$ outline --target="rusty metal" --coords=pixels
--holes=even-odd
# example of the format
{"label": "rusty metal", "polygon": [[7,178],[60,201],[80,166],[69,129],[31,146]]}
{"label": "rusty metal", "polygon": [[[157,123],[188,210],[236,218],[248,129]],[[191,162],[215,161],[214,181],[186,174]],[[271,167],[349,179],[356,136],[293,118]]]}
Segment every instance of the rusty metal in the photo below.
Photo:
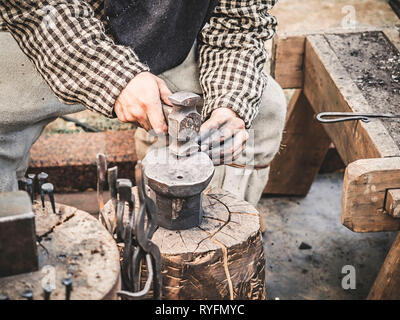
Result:
{"label": "rusty metal", "polygon": [[112,201],[113,212],[113,216],[110,220],[111,228],[112,232],[110,233],[114,233],[116,226],[116,219],[117,213],[116,215],[117,201],[118,193],[117,186],[118,172],[118,168],[119,167],[115,166],[113,168],[109,168],[107,171],[107,177],[109,188],[111,201]]}
{"label": "rusty metal", "polygon": [[131,190],[132,188],[132,182],[128,179],[117,179],[117,189],[119,196],[117,203],[117,212],[116,216],[117,218],[116,233],[118,242],[123,242],[125,237],[125,228],[123,218],[124,218],[125,204],[128,203],[129,212],[129,216],[133,214],[134,205],[134,201]]}
{"label": "rusty metal", "polygon": [[210,158],[204,152],[198,152],[188,157],[180,158],[176,158],[164,148],[150,151],[144,160],[145,172],[146,180],[151,190],[150,194],[157,206],[157,220],[159,225],[167,229],[176,230],[188,229],[200,225],[202,220],[203,210],[201,205],[202,199],[202,192],[208,185],[212,178],[214,171],[214,167]]}
{"label": "rusty metal", "polygon": [[[42,172],[38,174],[38,181],[39,187],[38,189],[40,193],[42,205],[42,208],[45,208],[44,199],[44,192],[42,189],[42,185],[46,182],[48,178],[48,174],[44,172]],[[34,193],[35,187],[32,180],[32,193],[33,193],[32,197],[34,197]]]}
{"label": "rusty metal", "polygon": [[41,185],[41,197],[42,205],[44,208],[44,203],[46,193],[49,197],[52,209],[54,214],[57,214],[55,205],[54,192],[54,188],[53,184],[49,183],[45,183]]}
{"label": "rusty metal", "polygon": [[201,117],[196,108],[197,105],[201,99],[200,95],[188,92],[177,92],[167,98],[173,105],[173,107],[164,105],[163,108],[164,114],[167,120],[168,126],[168,133],[170,137],[169,151],[178,157],[191,155],[190,154],[198,151],[199,147],[195,140],[200,129],[201,123]]}
{"label": "rusty metal", "polygon": [[35,216],[32,210],[32,206],[30,198],[26,192],[22,191],[0,193],[0,277],[35,271],[38,270],[38,255],[36,242],[35,225]]}
{"label": "rusty metal", "polygon": [[[156,207],[152,200],[148,196],[145,187],[142,164],[140,162],[136,165],[135,172],[135,178],[138,188],[140,206],[136,218],[134,212],[134,201],[132,195],[127,190],[123,190],[122,197],[128,205],[129,211],[129,220],[124,229],[124,251],[122,265],[123,290],[119,291],[118,294],[122,299],[133,300],[148,298],[152,283],[153,287],[153,299],[161,299],[162,291],[161,262],[161,254],[158,247],[151,240],[152,237],[157,227],[156,216]],[[142,265],[145,261],[147,268],[147,278],[143,289],[140,290]],[[119,193],[119,199],[121,199],[121,193]]]}
{"label": "rusty metal", "polygon": [[365,123],[369,123],[373,118],[388,119],[399,119],[400,115],[398,114],[373,113],[368,113],[346,112],[324,112],[317,114],[316,119],[321,123],[327,124],[328,123],[335,123],[349,121],[355,121],[359,120]]}
{"label": "rusty metal", "polygon": [[28,193],[31,199],[32,204],[35,198],[35,194],[34,181],[30,178],[22,177],[22,178],[18,180],[18,190],[25,191]]}
{"label": "rusty metal", "polygon": [[62,282],[62,284],[65,288],[65,300],[70,300],[72,289],[73,291],[73,279],[70,277],[65,277],[67,278],[63,278],[61,282]]}
{"label": "rusty metal", "polygon": [[99,211],[99,219],[103,224],[108,231],[112,234],[113,230],[110,219],[105,215],[103,211],[104,203],[104,197],[103,195],[106,183],[107,163],[106,156],[101,153],[96,154],[97,174],[97,196]]}
{"label": "rusty metal", "polygon": [[[168,115],[168,131],[170,138],[170,143],[167,148],[155,149],[149,152],[144,159],[145,173],[146,180],[151,190],[150,194],[157,206],[158,224],[165,228],[175,230],[192,228],[201,224],[203,213],[201,204],[202,192],[208,185],[214,173],[213,163],[205,153],[199,151],[199,134],[201,123],[201,117],[196,108],[201,96],[188,92],[178,92],[168,98],[173,105],[172,110],[163,112]],[[206,135],[200,138],[204,139],[209,136]]]}

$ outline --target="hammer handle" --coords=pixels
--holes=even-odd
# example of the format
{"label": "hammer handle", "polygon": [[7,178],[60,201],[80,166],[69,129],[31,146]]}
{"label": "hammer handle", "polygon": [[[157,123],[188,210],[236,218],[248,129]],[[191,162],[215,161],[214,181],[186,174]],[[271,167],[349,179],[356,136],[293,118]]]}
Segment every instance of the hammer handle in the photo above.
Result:
{"label": "hammer handle", "polygon": [[162,110],[167,124],[169,124],[169,122],[168,117],[171,112],[172,112],[173,108],[173,107],[170,106],[163,103],[162,104]]}

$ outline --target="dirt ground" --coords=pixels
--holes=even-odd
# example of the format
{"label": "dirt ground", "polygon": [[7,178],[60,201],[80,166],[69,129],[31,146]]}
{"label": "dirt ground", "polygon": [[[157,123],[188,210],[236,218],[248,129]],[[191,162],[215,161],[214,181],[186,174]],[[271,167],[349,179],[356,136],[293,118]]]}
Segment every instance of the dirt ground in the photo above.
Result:
{"label": "dirt ground", "polygon": [[[258,207],[265,224],[264,244],[266,259],[267,281],[267,294],[269,299],[357,299],[365,299],[376,277],[390,247],[397,233],[393,232],[377,233],[355,233],[349,230],[340,223],[341,203],[341,194],[343,177],[342,173],[319,175],[306,198],[292,197],[264,197]],[[355,267],[356,273],[356,290],[344,290],[341,285],[343,276],[342,269],[346,265],[351,265]]]}

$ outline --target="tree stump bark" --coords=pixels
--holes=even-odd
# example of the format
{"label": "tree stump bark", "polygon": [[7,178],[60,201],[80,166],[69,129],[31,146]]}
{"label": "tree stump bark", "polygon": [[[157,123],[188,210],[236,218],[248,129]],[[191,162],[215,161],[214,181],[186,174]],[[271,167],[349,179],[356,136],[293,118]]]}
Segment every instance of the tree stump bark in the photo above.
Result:
{"label": "tree stump bark", "polygon": [[65,289],[61,282],[70,273],[72,274],[73,288],[71,295],[71,300],[88,300],[117,299],[117,292],[120,288],[120,275],[119,252],[114,240],[97,219],[87,213],[72,207],[56,204],[56,208],[60,215],[53,213],[49,202],[46,202],[46,207],[42,210],[40,202],[35,202],[33,209],[35,216],[36,233],[39,244],[39,271],[31,273],[26,273],[8,277],[0,278],[0,295],[6,295],[12,300],[23,299],[21,295],[26,290],[32,290],[34,300],[44,300],[44,285],[56,286],[51,295],[51,300],[65,300]]}
{"label": "tree stump bark", "polygon": [[[265,259],[263,249],[262,235],[260,231],[259,214],[255,208],[246,202],[237,200],[232,194],[219,189],[213,189],[203,196],[204,219],[200,226],[188,230],[172,231],[159,227],[152,238],[153,242],[159,246],[162,256],[163,299],[262,299],[266,299],[265,288]],[[111,214],[111,204],[109,201],[104,208],[106,213]],[[134,191],[136,195],[136,187]]]}

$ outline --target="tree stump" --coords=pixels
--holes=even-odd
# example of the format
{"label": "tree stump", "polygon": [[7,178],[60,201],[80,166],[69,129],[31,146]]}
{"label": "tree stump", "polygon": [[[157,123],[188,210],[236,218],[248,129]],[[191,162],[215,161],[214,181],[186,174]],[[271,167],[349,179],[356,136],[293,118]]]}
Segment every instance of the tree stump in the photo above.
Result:
{"label": "tree stump", "polygon": [[[259,221],[259,213],[255,208],[246,202],[238,200],[228,192],[218,189],[214,189],[203,195],[204,220],[200,226],[188,230],[172,231],[159,227],[152,238],[153,242],[159,246],[162,256],[162,263],[163,299],[265,299],[265,261],[262,238]],[[105,213],[111,214],[112,203],[108,202],[104,207]],[[136,212],[138,208],[138,201],[136,201]],[[136,186],[133,191],[137,195]]]}
{"label": "tree stump", "polygon": [[117,292],[120,288],[120,275],[119,252],[114,240],[97,219],[87,213],[72,207],[56,204],[56,208],[59,215],[53,213],[49,202],[46,202],[45,210],[41,208],[41,204],[35,201],[33,208],[35,215],[36,234],[39,244],[39,271],[31,273],[26,273],[8,277],[0,278],[0,295],[6,295],[12,300],[23,299],[21,295],[26,290],[32,290],[34,300],[44,300],[44,285],[56,286],[51,295],[51,300],[65,300],[65,289],[61,282],[70,272],[73,280],[73,289],[71,293],[71,300],[86,300],[117,299]]}

